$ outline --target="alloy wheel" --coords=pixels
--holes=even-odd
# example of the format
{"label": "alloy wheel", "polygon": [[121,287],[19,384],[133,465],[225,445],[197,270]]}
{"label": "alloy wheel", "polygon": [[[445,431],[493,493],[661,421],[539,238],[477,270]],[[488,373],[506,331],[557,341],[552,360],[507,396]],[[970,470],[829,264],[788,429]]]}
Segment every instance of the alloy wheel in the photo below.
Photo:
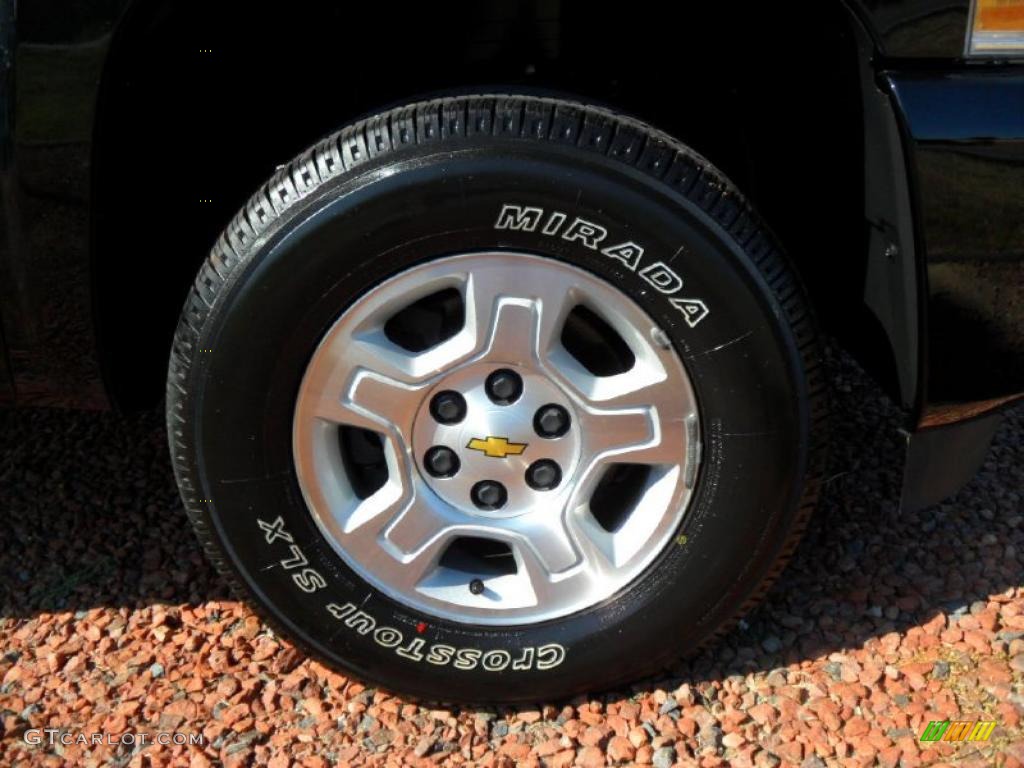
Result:
{"label": "alloy wheel", "polygon": [[668,546],[687,508],[700,460],[698,409],[687,372],[664,332],[629,298],[592,273],[550,258],[508,251],[451,255],[406,270],[354,302],[329,329],[310,360],[299,391],[293,422],[293,454],[301,492],[323,536],[354,571],[393,599],[427,614],[468,624],[525,625],[571,614],[599,603],[627,586]]}

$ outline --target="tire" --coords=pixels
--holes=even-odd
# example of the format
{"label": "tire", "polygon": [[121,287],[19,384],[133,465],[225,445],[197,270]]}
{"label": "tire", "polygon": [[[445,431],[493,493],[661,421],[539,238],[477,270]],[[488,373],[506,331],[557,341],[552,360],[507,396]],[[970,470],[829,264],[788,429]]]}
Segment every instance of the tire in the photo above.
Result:
{"label": "tire", "polygon": [[[825,407],[816,329],[800,283],[769,232],[736,189],[701,156],[650,126],[607,110],[558,99],[484,94],[415,103],[368,118],[329,136],[280,169],[231,221],[198,274],[177,328],[169,366],[167,417],[174,467],[184,504],[209,557],[274,627],[329,664],[394,690],[433,701],[490,702],[538,701],[621,684],[659,671],[719,635],[764,593],[794,549],[815,503],[822,471]],[[568,279],[584,287],[591,326],[573,330],[572,375],[613,376],[627,388],[653,368],[678,382],[677,396],[631,413],[657,432],[665,463],[642,467],[632,502],[627,500],[628,469],[591,447],[629,430],[599,426],[600,409],[573,411],[581,426],[567,436],[560,493],[581,493],[582,477],[616,480],[589,498],[590,517],[574,505],[553,518],[591,527],[606,559],[568,570],[587,589],[571,593],[532,571],[533,544],[498,545],[511,587],[500,610],[480,606],[459,581],[449,592],[429,592],[386,557],[369,553],[393,528],[347,547],[324,499],[359,505],[383,487],[374,471],[434,490],[417,496],[440,516],[458,508],[466,488],[427,476],[422,444],[391,443],[390,427],[366,431],[305,421],[305,403],[333,403],[309,378],[356,358],[389,366],[394,345],[420,356],[433,349],[416,334],[469,334],[470,289],[455,288],[462,309],[437,304],[443,291],[384,323],[379,307],[447,269],[471,281],[501,263],[509,295],[530,297]],[[529,333],[511,333],[514,302],[492,304],[493,339],[527,340],[529,356],[544,345],[543,301],[528,299]],[[482,466],[505,472],[519,444],[525,461],[558,449],[559,440],[537,437],[528,422]],[[483,530],[519,524],[545,505],[535,504],[508,519],[458,512]],[[481,434],[480,452],[453,443],[467,484],[493,436]],[[619,557],[619,533],[652,510],[650,532],[621,545],[622,571],[606,567]],[[605,497],[628,507],[626,522],[592,524]],[[353,374],[343,396],[359,403],[355,381],[383,382],[406,398],[406,384]],[[451,576],[450,545],[425,572],[439,584]],[[437,441],[421,389],[422,406],[407,422]],[[617,313],[650,323],[650,334],[633,336]],[[566,328],[543,354],[560,355],[571,341]],[[657,471],[672,495],[647,494]],[[474,379],[472,397],[503,391]],[[656,421],[691,402],[690,416]],[[514,499],[540,499],[511,481]],[[433,499],[458,488],[450,508]],[[513,413],[471,403],[472,413]],[[370,341],[388,353],[360,357]],[[346,479],[332,480],[340,460]]]}

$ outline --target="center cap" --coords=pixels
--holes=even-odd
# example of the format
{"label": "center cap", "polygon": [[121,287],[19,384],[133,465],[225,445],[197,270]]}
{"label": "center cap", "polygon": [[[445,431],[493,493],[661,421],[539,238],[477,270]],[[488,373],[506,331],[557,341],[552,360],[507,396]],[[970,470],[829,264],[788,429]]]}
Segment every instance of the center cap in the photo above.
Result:
{"label": "center cap", "polygon": [[[574,421],[572,403],[547,376],[523,367],[480,362],[452,372],[431,389],[417,415],[413,433],[414,460],[427,485],[450,505],[473,516],[508,517],[534,512],[553,514],[560,509],[578,461],[580,446],[579,433],[573,425],[556,435],[540,425],[555,407],[571,425]],[[450,393],[456,393],[466,402],[463,417],[457,423],[446,423],[430,405],[437,396],[446,402],[455,399]],[[437,472],[427,458],[446,454],[441,449],[451,451],[457,458],[458,469],[453,473]]]}

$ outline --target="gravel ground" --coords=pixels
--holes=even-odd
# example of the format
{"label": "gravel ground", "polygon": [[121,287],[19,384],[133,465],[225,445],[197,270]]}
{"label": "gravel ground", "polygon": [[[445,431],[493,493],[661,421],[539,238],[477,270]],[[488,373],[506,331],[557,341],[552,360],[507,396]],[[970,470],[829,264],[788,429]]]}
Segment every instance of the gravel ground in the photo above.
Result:
{"label": "gravel ground", "polygon": [[[615,691],[517,709],[436,709],[407,702],[306,659],[262,624],[205,562],[176,499],[159,412],[130,420],[105,414],[34,410],[0,412],[0,506],[6,514],[0,565],[0,765],[459,765],[582,765],[819,766],[1024,765],[1024,588],[1020,555],[1024,548],[1024,409],[1009,413],[981,474],[954,499],[918,514],[899,514],[897,412],[846,358],[830,362],[836,393],[833,456],[824,501],[797,555],[766,601],[717,646],[677,665],[670,676]],[[72,734],[180,732],[204,737],[203,746],[29,745],[24,741],[34,728],[59,728]],[[998,720],[988,743],[930,746],[917,740],[931,719]]]}

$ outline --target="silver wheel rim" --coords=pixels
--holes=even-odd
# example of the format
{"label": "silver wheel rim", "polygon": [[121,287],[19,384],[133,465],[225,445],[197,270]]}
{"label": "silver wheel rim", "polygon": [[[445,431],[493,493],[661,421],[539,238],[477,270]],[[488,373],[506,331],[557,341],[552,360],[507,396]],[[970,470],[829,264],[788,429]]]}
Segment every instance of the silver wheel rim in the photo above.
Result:
{"label": "silver wheel rim", "polygon": [[[341,558],[363,579],[404,606],[431,615],[468,624],[523,625],[573,614],[605,600],[631,583],[671,542],[687,509],[699,462],[698,411],[689,377],[663,331],[630,298],[589,272],[549,258],[507,251],[449,256],[406,270],[357,300],[329,329],[311,358],[300,387],[293,423],[293,454],[300,489],[316,524]],[[399,344],[386,324],[421,299],[457,290],[463,321],[439,343],[422,350]],[[566,323],[579,306],[598,316],[628,348],[633,358],[629,370],[594,373],[565,342]],[[360,488],[340,434],[376,434],[387,478],[368,491]],[[569,417],[568,431],[560,437],[541,437],[534,420],[540,407],[556,405]],[[430,406],[442,392],[459,392],[466,406],[458,424],[442,424]],[[539,460],[554,461],[562,477],[554,487],[531,488],[526,472]],[[452,451],[460,467],[451,477],[437,476],[438,460],[428,465],[427,452],[436,445]],[[499,509],[481,508],[480,497],[493,501],[497,493],[474,495],[474,486],[483,481],[501,483],[507,498]],[[494,402],[493,393],[518,378],[523,393],[510,405]],[[625,475],[630,476],[629,504],[609,513],[610,499],[619,497]],[[501,369],[514,374],[490,385],[487,376]],[[530,473],[551,485],[553,471]],[[546,413],[554,424],[560,424],[562,412]]]}

